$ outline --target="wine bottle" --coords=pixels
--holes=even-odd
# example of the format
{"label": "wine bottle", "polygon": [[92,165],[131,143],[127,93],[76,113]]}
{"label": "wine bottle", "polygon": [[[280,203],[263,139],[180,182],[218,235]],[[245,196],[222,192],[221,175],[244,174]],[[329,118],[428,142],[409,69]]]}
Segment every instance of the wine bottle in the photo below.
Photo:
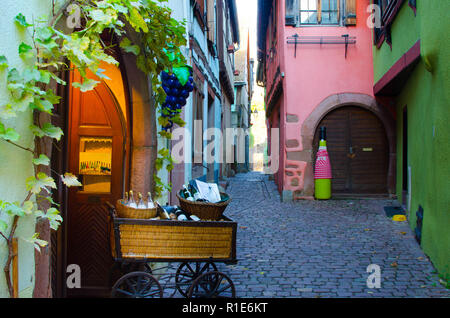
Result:
{"label": "wine bottle", "polygon": [[186,200],[190,201],[194,201],[194,199],[186,186],[187,185],[183,185],[184,191],[184,195]]}
{"label": "wine bottle", "polygon": [[123,203],[124,205],[128,205],[129,200],[128,193],[129,192],[125,192],[124,199],[123,198]]}
{"label": "wine bottle", "polygon": [[201,197],[200,198],[200,194],[196,188],[192,183],[190,183],[190,187],[192,196],[194,199],[194,201],[198,201]]}
{"label": "wine bottle", "polygon": [[139,191],[138,196],[139,200],[138,205],[138,209],[146,209],[147,207],[148,206],[144,203],[142,194]]}
{"label": "wine bottle", "polygon": [[147,204],[147,208],[152,209],[156,208],[155,207],[155,205],[152,199],[151,193],[149,191],[148,193]]}
{"label": "wine bottle", "polygon": [[128,203],[129,201],[128,206],[128,207],[133,208],[137,208],[137,205],[134,199],[134,195],[133,190],[130,190],[130,197]]}
{"label": "wine bottle", "polygon": [[164,208],[160,208],[162,209],[161,215],[162,219],[164,219],[171,220],[171,219],[169,215],[165,209]]}
{"label": "wine bottle", "polygon": [[182,221],[187,221],[188,219],[188,218],[185,213],[185,212],[179,209],[179,210],[176,211],[175,214],[177,218],[177,220]]}
{"label": "wine bottle", "polygon": [[174,212],[170,212],[172,213],[169,213],[169,218],[172,220],[177,220],[177,216]]}

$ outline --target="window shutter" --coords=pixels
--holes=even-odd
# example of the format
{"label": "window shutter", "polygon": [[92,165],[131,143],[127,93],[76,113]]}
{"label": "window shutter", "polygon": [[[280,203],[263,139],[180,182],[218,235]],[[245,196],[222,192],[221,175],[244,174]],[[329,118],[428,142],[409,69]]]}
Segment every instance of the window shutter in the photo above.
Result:
{"label": "window shutter", "polygon": [[204,14],[205,10],[205,4],[204,0],[195,0],[195,1],[197,4],[199,8],[199,11],[202,13],[200,14]]}
{"label": "window shutter", "polygon": [[345,25],[349,26],[352,25],[356,25],[356,1],[358,0],[346,0],[345,7]]}
{"label": "window shutter", "polygon": [[285,25],[290,26],[296,26],[297,22],[297,19],[299,11],[297,5],[299,0],[285,0],[285,9],[286,13],[285,18]]}

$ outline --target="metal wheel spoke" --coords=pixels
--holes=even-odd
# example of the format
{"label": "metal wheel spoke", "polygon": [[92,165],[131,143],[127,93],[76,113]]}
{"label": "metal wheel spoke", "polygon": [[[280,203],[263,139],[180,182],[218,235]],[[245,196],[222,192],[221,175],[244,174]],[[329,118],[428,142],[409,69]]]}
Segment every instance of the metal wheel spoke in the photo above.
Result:
{"label": "metal wheel spoke", "polygon": [[187,262],[186,265],[186,266],[190,272],[191,272],[194,276],[195,272],[192,268]]}
{"label": "metal wheel spoke", "polygon": [[116,291],[123,294],[130,296],[131,296],[135,295],[127,291],[117,288]]}
{"label": "metal wheel spoke", "polygon": [[127,279],[126,282],[129,288],[130,287],[132,289],[134,293],[136,293],[136,289],[134,284],[131,283],[131,279]]}
{"label": "metal wheel spoke", "polygon": [[217,290],[215,291],[219,294],[223,292],[233,286],[230,284],[227,285],[227,286],[219,290]]}

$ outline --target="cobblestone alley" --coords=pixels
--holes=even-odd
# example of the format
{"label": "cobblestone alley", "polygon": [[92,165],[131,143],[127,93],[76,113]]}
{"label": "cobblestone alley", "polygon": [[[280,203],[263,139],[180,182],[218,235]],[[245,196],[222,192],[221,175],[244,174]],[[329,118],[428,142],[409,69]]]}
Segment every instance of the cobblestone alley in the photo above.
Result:
{"label": "cobblestone alley", "polygon": [[[395,201],[382,199],[313,201],[304,201],[293,203],[280,203],[280,198],[275,183],[263,174],[254,172],[246,174],[239,174],[230,180],[228,191],[234,199],[224,214],[238,222],[237,247],[237,257],[239,261],[236,265],[218,264],[219,269],[229,275],[235,284],[237,296],[241,298],[264,297],[276,298],[297,297],[449,297],[450,292],[439,283],[439,279],[432,265],[415,240],[412,232],[406,222],[399,223],[387,218],[382,207],[395,204]],[[371,264],[379,265],[381,269],[381,289],[371,289],[367,287],[367,267]]]}

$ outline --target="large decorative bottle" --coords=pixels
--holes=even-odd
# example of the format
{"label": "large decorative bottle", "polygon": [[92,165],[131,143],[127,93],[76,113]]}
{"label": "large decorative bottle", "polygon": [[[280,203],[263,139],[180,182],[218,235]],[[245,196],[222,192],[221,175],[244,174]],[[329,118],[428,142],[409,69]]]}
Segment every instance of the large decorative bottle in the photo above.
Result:
{"label": "large decorative bottle", "polygon": [[330,160],[327,149],[326,134],[326,127],[320,127],[320,137],[319,148],[317,153],[317,157],[315,167],[315,176],[314,174],[315,182],[315,198],[321,200],[327,200],[331,198],[331,181],[332,177]]}

